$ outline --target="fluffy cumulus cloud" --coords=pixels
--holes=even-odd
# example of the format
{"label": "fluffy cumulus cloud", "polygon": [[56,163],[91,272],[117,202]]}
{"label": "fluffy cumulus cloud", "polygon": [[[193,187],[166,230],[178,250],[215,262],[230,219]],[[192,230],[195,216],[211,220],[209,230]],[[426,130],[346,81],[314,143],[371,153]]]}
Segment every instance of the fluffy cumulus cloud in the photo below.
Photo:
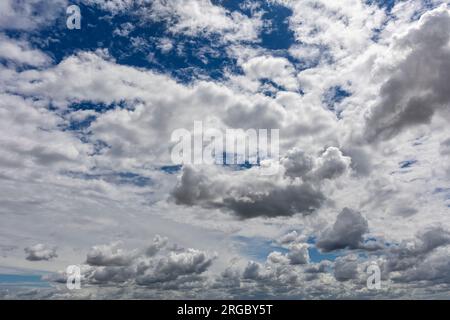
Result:
{"label": "fluffy cumulus cloud", "polygon": [[[148,289],[162,290],[166,288],[171,290],[195,288],[208,280],[203,275],[210,267],[215,259],[215,254],[191,248],[186,249],[175,245],[169,245],[166,238],[156,236],[148,247],[130,250],[124,248],[118,243],[94,246],[88,253],[85,263],[80,265],[83,286],[94,287],[99,285],[115,287],[115,285],[144,287]],[[66,283],[68,275],[64,272],[47,275],[47,279],[55,283]]]}
{"label": "fluffy cumulus cloud", "polygon": [[38,244],[28,247],[27,246],[24,250],[26,254],[26,259],[30,261],[34,261],[49,260],[57,257],[56,250],[56,248],[47,246],[48,245],[42,244]]}
{"label": "fluffy cumulus cloud", "polygon": [[[321,190],[322,181],[326,179],[335,179],[342,175],[349,169],[350,159],[343,156],[338,148],[329,148],[320,157],[310,159],[315,164],[305,168],[308,164],[303,164],[303,153],[297,150],[293,151],[283,160],[282,164],[286,163],[287,169],[283,166],[277,167],[277,175],[264,175],[260,168],[255,168],[245,171],[230,172],[226,169],[211,168],[200,170],[190,167],[185,167],[179,182],[172,193],[176,203],[187,205],[197,205],[227,209],[233,212],[242,218],[289,216],[297,214],[310,214],[320,207],[327,198]],[[296,163],[296,157],[300,157],[300,162]],[[229,179],[231,174],[233,178]]]}
{"label": "fluffy cumulus cloud", "polygon": [[328,229],[322,234],[317,243],[317,246],[325,251],[330,251],[347,248],[356,249],[362,246],[363,242],[363,235],[368,232],[368,224],[365,218],[360,213],[345,207],[337,217],[336,221],[332,227]]}
{"label": "fluffy cumulus cloud", "polygon": [[[86,0],[72,1],[81,8],[82,31],[65,28],[67,1],[2,1],[0,5],[0,261],[1,273],[45,272],[45,286],[32,287],[28,284],[0,286],[0,298],[95,298],[297,298],[447,298],[450,290],[450,165],[449,94],[450,50],[450,9],[448,1],[367,1],[251,0],[242,2],[195,0]],[[178,129],[190,134],[192,151],[213,145],[204,132],[233,130],[250,135],[253,130],[279,130],[279,155],[265,155],[271,147],[245,151],[248,156],[258,157],[258,163],[226,164],[175,163],[171,156],[176,142],[171,134]],[[65,287],[67,265],[80,265],[83,289],[71,291]],[[381,289],[373,290],[367,285],[367,277],[375,266],[380,271]],[[244,155],[242,149],[224,153],[225,158]],[[203,124],[203,135],[195,130],[194,122]]]}
{"label": "fluffy cumulus cloud", "polygon": [[450,99],[448,91],[445,85],[448,81],[450,67],[448,59],[450,52],[449,44],[450,38],[450,14],[446,7],[442,6],[438,9],[423,15],[417,25],[413,27],[394,41],[390,48],[391,54],[396,55],[407,54],[402,60],[390,67],[390,75],[381,86],[379,99],[371,109],[368,114],[366,135],[369,140],[390,138],[403,130],[416,125],[430,123],[435,113],[440,112],[441,116],[448,118]]}
{"label": "fluffy cumulus cloud", "polygon": [[231,12],[222,7],[215,5],[209,0],[205,0],[195,1],[191,0],[161,1],[159,0],[152,3],[151,14],[151,18],[170,20],[170,31],[174,33],[182,33],[190,36],[195,35],[208,33],[224,34],[223,40],[228,41],[235,41],[256,40],[261,23],[257,13],[251,19],[248,16],[236,11]]}

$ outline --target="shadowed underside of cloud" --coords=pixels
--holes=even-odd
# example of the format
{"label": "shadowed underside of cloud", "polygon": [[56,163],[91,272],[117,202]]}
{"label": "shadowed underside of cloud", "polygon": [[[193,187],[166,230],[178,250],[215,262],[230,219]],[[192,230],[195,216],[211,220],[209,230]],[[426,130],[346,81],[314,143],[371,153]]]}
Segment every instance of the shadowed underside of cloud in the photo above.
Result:
{"label": "shadowed underside of cloud", "polygon": [[[166,238],[156,236],[150,245],[142,250],[135,249],[130,251],[121,247],[121,243],[114,243],[110,245],[104,245],[94,246],[87,255],[86,263],[81,265],[82,275],[82,281],[84,285],[112,285],[123,284],[162,288],[162,287],[175,289],[186,285],[195,287],[205,280],[201,275],[210,267],[215,258],[214,254],[209,254],[201,250],[181,248],[177,246],[169,246]],[[49,280],[65,283],[68,276],[64,273],[49,276]]]}
{"label": "shadowed underside of cloud", "polygon": [[450,109],[450,92],[447,87],[450,80],[450,12],[443,6],[438,9],[423,15],[418,25],[407,32],[407,34],[394,41],[391,54],[400,54],[407,52],[406,57],[393,66],[390,66],[391,74],[382,86],[380,92],[379,100],[371,109],[367,116],[366,125],[367,126],[365,135],[369,142],[392,138],[403,130],[413,126],[430,123],[436,112],[447,111],[446,118]]}
{"label": "shadowed underside of cloud", "polygon": [[38,244],[31,246],[24,249],[25,253],[27,254],[26,259],[30,261],[40,261],[44,260],[47,261],[57,257],[56,248],[47,246],[48,245],[42,244]]}
{"label": "shadowed underside of cloud", "polygon": [[[49,293],[47,298],[80,297],[87,295],[97,298],[126,297],[142,298],[161,297],[234,298],[269,297],[338,298],[350,297],[369,298],[386,297],[397,298],[410,296],[410,288],[424,282],[437,293],[446,291],[450,285],[449,261],[450,233],[444,229],[437,227],[429,227],[416,238],[390,248],[383,248],[375,255],[364,258],[350,250],[334,260],[324,260],[316,263],[310,260],[308,248],[311,244],[304,243],[301,237],[283,237],[287,250],[286,254],[276,251],[269,253],[266,261],[262,263],[240,259],[239,263],[234,259],[214,272],[211,267],[220,256],[196,249],[185,249],[169,243],[167,238],[156,236],[153,241],[147,248],[130,250],[122,248],[120,244],[96,246],[89,252],[86,264],[81,264],[82,276],[82,289],[78,291],[67,291],[62,287]],[[366,288],[367,267],[375,263],[381,268],[382,290],[372,292]],[[65,272],[44,277],[49,281],[64,284],[68,278]],[[345,209],[346,215],[351,214],[357,219],[358,212]],[[342,292],[341,287],[343,283],[350,290]]]}
{"label": "shadowed underside of cloud", "polygon": [[327,198],[321,190],[321,185],[324,181],[337,179],[348,171],[351,161],[349,157],[344,157],[338,148],[330,147],[323,154],[316,158],[308,156],[302,151],[295,149],[288,153],[286,157],[281,160],[280,172],[274,176],[265,176],[260,174],[259,168],[253,168],[243,171],[231,172],[225,168],[207,167],[197,168],[189,166],[184,167],[179,183],[173,191],[172,195],[177,204],[192,206],[197,205],[206,207],[226,209],[235,213],[238,217],[243,218],[291,216],[300,213],[305,215],[310,214],[320,207]]}
{"label": "shadowed underside of cloud", "polygon": [[318,240],[316,246],[326,252],[331,251],[348,248],[351,249],[356,249],[362,247],[363,243],[363,235],[369,232],[369,230],[367,221],[360,213],[345,207],[337,217],[336,221],[332,227],[324,232]]}

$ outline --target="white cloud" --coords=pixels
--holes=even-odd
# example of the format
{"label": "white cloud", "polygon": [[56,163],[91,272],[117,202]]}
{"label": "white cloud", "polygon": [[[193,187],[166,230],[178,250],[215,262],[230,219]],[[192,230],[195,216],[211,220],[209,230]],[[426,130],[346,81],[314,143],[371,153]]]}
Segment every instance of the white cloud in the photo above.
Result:
{"label": "white cloud", "polygon": [[298,88],[297,81],[295,77],[295,71],[293,67],[287,59],[278,57],[278,58],[270,56],[263,56],[259,57],[253,58],[243,64],[242,67],[247,76],[253,79],[264,80],[264,79],[273,81],[276,84],[284,87],[288,90],[295,90]]}
{"label": "white cloud", "polygon": [[215,5],[209,0],[186,0],[164,1],[158,0],[152,2],[149,12],[149,18],[159,21],[166,21],[170,25],[169,29],[172,33],[192,36],[218,34],[221,35],[222,40],[227,42],[244,41],[256,41],[262,24],[260,19],[260,15],[256,14],[250,18],[238,12],[230,12],[220,6]]}
{"label": "white cloud", "polygon": [[24,41],[16,40],[12,39],[0,34],[0,58],[5,59],[11,61],[20,65],[28,65],[37,67],[44,66],[50,64],[51,60],[47,55],[39,50],[34,49],[30,48],[29,44]]}
{"label": "white cloud", "polygon": [[0,4],[0,30],[33,30],[49,24],[60,18],[65,18],[65,11],[67,7],[67,0],[58,0],[50,2],[43,0],[15,1],[13,0],[3,0]]}

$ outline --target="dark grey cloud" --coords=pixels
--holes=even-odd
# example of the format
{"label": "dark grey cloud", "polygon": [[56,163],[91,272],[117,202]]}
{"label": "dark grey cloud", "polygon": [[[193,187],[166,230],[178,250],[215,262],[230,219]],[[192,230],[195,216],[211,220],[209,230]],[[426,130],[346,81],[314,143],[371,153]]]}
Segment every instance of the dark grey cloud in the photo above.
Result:
{"label": "dark grey cloud", "polygon": [[290,216],[299,213],[308,214],[320,207],[326,198],[319,189],[311,184],[299,182],[263,179],[249,175],[247,179],[240,182],[234,181],[232,174],[224,179],[213,179],[219,172],[210,172],[185,166],[180,182],[173,191],[172,195],[177,204],[190,206],[197,205],[209,208],[219,208],[231,211],[241,218],[269,217]]}
{"label": "dark grey cloud", "polygon": [[426,282],[429,284],[440,285],[445,284],[450,285],[450,247],[439,248],[434,251],[422,259],[416,260],[414,266],[406,270],[397,276],[393,277],[394,281],[405,283],[420,282]]}
{"label": "dark grey cloud", "polygon": [[325,231],[320,237],[317,242],[317,247],[326,252],[345,248],[354,249],[360,248],[363,244],[363,235],[369,231],[367,220],[358,212],[345,207],[337,217],[333,226]]}
{"label": "dark grey cloud", "polygon": [[231,211],[241,218],[246,219],[258,217],[271,217],[290,216],[301,213],[305,215],[313,213],[317,209],[326,201],[326,196],[322,193],[321,187],[324,180],[336,179],[348,171],[351,162],[350,158],[344,156],[338,148],[330,147],[319,156],[315,158],[307,155],[301,150],[293,149],[280,161],[280,174],[273,176],[261,176],[258,171],[254,168],[244,172],[234,172],[221,168],[212,168],[185,166],[178,184],[172,192],[172,196],[177,204],[191,206],[199,205],[208,208],[219,208]]}
{"label": "dark grey cloud", "polygon": [[292,216],[297,213],[309,214],[313,212],[322,205],[325,200],[325,196],[318,190],[308,184],[303,184],[299,185],[290,185],[272,190],[268,193],[261,193],[256,190],[242,194],[239,198],[233,197],[224,197],[223,202],[219,207],[223,207],[231,210],[240,217],[244,218],[267,217]]}

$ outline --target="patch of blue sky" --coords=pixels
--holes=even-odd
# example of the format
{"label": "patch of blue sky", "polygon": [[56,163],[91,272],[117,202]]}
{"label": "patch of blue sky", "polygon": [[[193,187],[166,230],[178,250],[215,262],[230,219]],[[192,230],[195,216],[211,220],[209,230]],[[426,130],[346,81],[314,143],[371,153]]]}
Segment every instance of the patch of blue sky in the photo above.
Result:
{"label": "patch of blue sky", "polygon": [[401,169],[407,169],[412,167],[419,162],[416,160],[406,160],[399,163],[400,170]]}
{"label": "patch of blue sky", "polygon": [[271,97],[275,97],[278,92],[281,91],[286,91],[286,89],[282,86],[276,83],[270,79],[264,78],[260,80],[262,87],[262,88],[261,92],[266,96]]}
{"label": "patch of blue sky", "polygon": [[113,110],[117,108],[127,109],[131,110],[132,109],[127,102],[123,101],[116,103],[109,104],[89,102],[90,101],[85,101],[81,102],[72,103],[68,108],[69,109],[63,111],[62,116],[64,117],[72,112],[81,111],[92,111],[96,113],[96,114],[88,114],[85,118],[73,120],[75,119],[71,119],[68,123],[61,125],[61,129],[64,131],[77,131],[83,135],[83,138],[88,139],[84,135],[90,133],[88,129],[93,122],[97,119],[97,112],[98,113],[104,113],[108,111]]}
{"label": "patch of blue sky", "polygon": [[181,165],[172,165],[170,166],[164,166],[160,167],[160,170],[166,173],[171,174],[175,174],[181,171],[181,170],[183,166]]}
{"label": "patch of blue sky", "polygon": [[260,166],[260,158],[256,159],[256,163],[251,162],[248,160],[243,161],[239,161],[239,165],[238,162],[238,156],[237,154],[227,153],[223,153],[223,158],[220,158],[220,157],[216,159],[216,164],[229,168],[236,171],[251,169],[251,168]]}
{"label": "patch of blue sky", "polygon": [[66,125],[65,124],[62,128],[63,131],[82,131],[88,129],[90,126],[97,118],[95,115],[90,115],[85,118],[81,120],[72,121]]}
{"label": "patch of blue sky", "polygon": [[327,106],[328,110],[329,110],[335,113],[337,118],[339,119],[341,118],[341,114],[343,110],[336,109],[336,105],[340,103],[345,99],[351,96],[351,93],[340,86],[330,87],[324,94],[323,97],[323,103]]}
{"label": "patch of blue sky", "polygon": [[47,281],[43,280],[41,275],[30,275],[4,274],[0,274],[0,286],[4,286],[25,287],[50,287],[50,285]]}
{"label": "patch of blue sky", "polygon": [[366,3],[371,4],[376,4],[381,8],[386,8],[384,9],[388,12],[392,12],[391,11],[397,2],[400,2],[397,0],[366,0]]}
{"label": "patch of blue sky", "polygon": [[99,140],[91,141],[87,135],[82,134],[80,137],[80,140],[84,143],[89,143],[93,144],[94,149],[92,154],[90,155],[92,156],[101,154],[105,149],[111,148],[112,147],[105,142],[101,140]]}
{"label": "patch of blue sky", "polygon": [[[366,0],[366,3],[371,4],[377,4],[380,8],[384,8],[387,14],[388,18],[382,26],[373,30],[374,34],[373,33],[372,40],[377,43],[381,34],[381,33],[390,20],[395,19],[392,13],[392,10],[397,3],[401,2],[401,0]],[[416,10],[418,11],[413,15],[412,20],[418,20],[424,11],[432,9],[439,5],[438,1],[430,0],[422,0],[421,4],[423,9]]]}
{"label": "patch of blue sky", "polygon": [[262,262],[266,261],[268,255],[275,251],[283,253],[288,253],[289,250],[278,245],[274,244],[273,240],[257,237],[252,238],[248,237],[241,236],[237,236],[233,238],[237,243],[241,252],[246,256],[253,260],[258,262]]}
{"label": "patch of blue sky", "polygon": [[314,236],[308,238],[307,243],[310,245],[308,249],[310,257],[311,262],[318,263],[325,260],[332,261],[336,260],[339,256],[345,255],[345,252],[341,250],[333,252],[325,253],[327,252],[321,252],[316,246],[316,237],[312,237]]}
{"label": "patch of blue sky", "polygon": [[[236,60],[226,55],[226,44],[219,40],[219,35],[199,36],[192,37],[171,34],[168,30],[166,23],[159,21],[142,21],[138,14],[131,12],[121,13],[113,15],[96,7],[79,4],[82,16],[81,30],[70,30],[66,28],[65,19],[58,19],[56,24],[32,36],[31,40],[34,45],[48,54],[58,63],[66,57],[81,51],[94,51],[98,49],[107,49],[110,55],[120,64],[144,68],[167,74],[182,82],[188,82],[199,77],[206,77],[214,79],[222,79],[226,70],[236,69]],[[173,48],[169,50],[161,49],[160,40],[165,37],[169,38]],[[124,34],[116,32],[122,27],[130,24],[134,26]],[[17,32],[16,37],[21,36]]]}
{"label": "patch of blue sky", "polygon": [[66,175],[76,179],[91,180],[102,180],[111,183],[121,185],[131,185],[139,187],[145,187],[153,184],[153,181],[149,178],[135,173],[129,172],[113,172],[93,174],[78,172],[68,171],[70,172],[65,172]]}
{"label": "patch of blue sky", "polygon": [[388,17],[391,17],[385,21],[383,25],[379,28],[374,28],[373,30],[372,41],[377,42],[378,42],[380,37],[381,33],[384,29],[388,23],[388,22],[392,17],[391,13],[393,8],[398,1],[399,0],[366,0],[367,5],[368,4],[374,4],[378,5],[379,8],[383,8],[386,12]]}
{"label": "patch of blue sky", "polygon": [[338,257],[343,255],[343,253],[339,252],[327,253],[323,253],[314,246],[310,246],[308,249],[311,262],[316,263],[318,263],[325,260],[332,261],[336,260]]}
{"label": "patch of blue sky", "polygon": [[261,46],[267,49],[278,50],[289,49],[292,44],[295,43],[295,38],[294,33],[289,26],[289,18],[292,14],[292,10],[284,6],[275,4],[267,4],[268,2],[264,1],[265,5],[264,9],[264,13],[262,17],[266,22],[264,25],[261,35]]}
{"label": "patch of blue sky", "polygon": [[[240,236],[233,238],[238,242],[241,252],[245,255],[256,261],[261,262],[266,261],[268,255],[274,251],[286,254],[290,251],[287,248],[276,244],[273,240],[264,238],[252,238]],[[325,260],[332,261],[336,260],[339,256],[345,255],[345,251],[342,250],[334,252],[326,253],[321,252],[315,245],[315,238],[312,237],[306,242],[310,245],[308,249],[311,263],[318,263]]]}
{"label": "patch of blue sky", "polygon": [[89,101],[82,101],[84,102],[79,102],[73,103],[69,106],[69,110],[72,111],[84,111],[91,110],[96,112],[103,113],[107,111],[112,110],[116,108],[127,108],[127,105],[125,101],[123,101],[116,103],[110,104],[100,103],[96,103]]}
{"label": "patch of blue sky", "polygon": [[238,12],[251,18],[253,9],[252,3],[256,4],[263,13],[261,19],[264,21],[260,36],[260,43],[258,43],[261,47],[270,50],[287,50],[295,41],[294,33],[289,26],[289,18],[293,13],[291,9],[279,3],[266,1],[264,0],[249,2],[241,2],[233,0],[212,0],[213,4],[222,6],[231,12]]}
{"label": "patch of blue sky", "polygon": [[433,193],[435,194],[442,193],[449,193],[450,196],[450,188],[446,188],[438,187],[437,189],[436,187]]}

